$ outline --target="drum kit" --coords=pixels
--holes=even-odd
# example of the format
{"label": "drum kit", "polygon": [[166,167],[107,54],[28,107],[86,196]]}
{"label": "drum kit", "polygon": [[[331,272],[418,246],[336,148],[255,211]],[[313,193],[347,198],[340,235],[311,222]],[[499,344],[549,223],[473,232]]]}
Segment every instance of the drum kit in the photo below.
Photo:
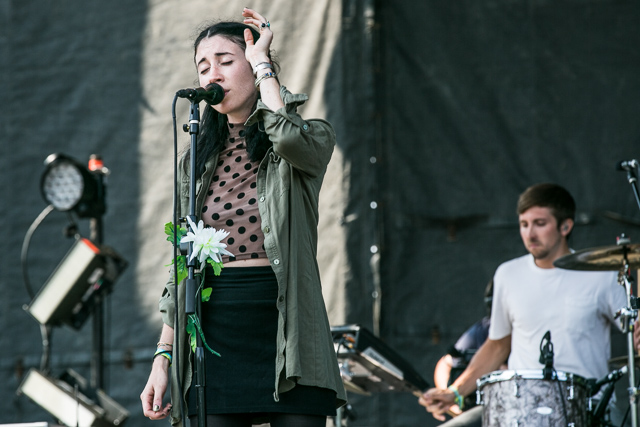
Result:
{"label": "drum kit", "polygon": [[[638,427],[637,400],[639,393],[635,381],[635,367],[640,358],[635,355],[633,341],[633,326],[638,314],[637,298],[632,295],[633,278],[629,272],[640,269],[640,244],[632,244],[623,234],[617,240],[617,245],[580,250],[554,261],[554,265],[559,268],[587,271],[619,271],[618,282],[625,287],[627,299],[627,306],[619,310],[616,315],[627,338],[628,355],[609,360],[610,365],[616,369],[600,380],[589,380],[574,374],[554,370],[551,379],[543,370],[519,371],[496,371],[484,376],[477,381],[477,403],[483,405],[483,426],[549,426],[594,427],[613,425],[604,420],[604,412],[613,392],[614,383],[627,373],[629,380],[629,404],[632,427]],[[606,383],[605,389],[600,391]]]}

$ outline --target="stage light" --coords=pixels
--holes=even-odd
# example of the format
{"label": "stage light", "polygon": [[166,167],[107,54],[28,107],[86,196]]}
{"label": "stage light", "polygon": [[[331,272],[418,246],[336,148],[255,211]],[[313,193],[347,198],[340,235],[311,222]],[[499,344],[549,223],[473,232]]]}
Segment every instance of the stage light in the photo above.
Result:
{"label": "stage light", "polygon": [[63,154],[51,154],[46,158],[44,163],[46,168],[41,177],[41,191],[45,201],[60,211],[75,211],[79,217],[96,217],[105,213],[104,192],[100,176],[91,172],[84,166],[73,159]]}
{"label": "stage light", "polygon": [[[87,390],[83,388],[86,381],[76,373],[72,371],[67,372],[65,379],[52,378],[35,369],[31,369],[27,374],[18,389],[17,394],[24,394],[66,426],[89,427],[102,427],[119,426],[128,418],[129,413],[101,390],[94,391],[92,398],[88,396]],[[67,378],[73,381],[66,382]]]}
{"label": "stage light", "polygon": [[97,297],[102,296],[111,291],[113,284],[122,271],[126,268],[127,262],[110,248],[104,245],[99,246],[84,238],[79,238],[74,244],[29,305],[24,308],[41,324],[56,326],[64,323],[77,329],[81,327],[90,314]]}

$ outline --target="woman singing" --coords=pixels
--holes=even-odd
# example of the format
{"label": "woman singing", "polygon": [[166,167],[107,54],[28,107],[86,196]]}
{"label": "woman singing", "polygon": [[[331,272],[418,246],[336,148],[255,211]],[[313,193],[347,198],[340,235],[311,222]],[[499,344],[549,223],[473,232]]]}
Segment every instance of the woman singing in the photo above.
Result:
{"label": "woman singing", "polygon": [[[224,267],[218,277],[206,266],[204,287],[212,288],[210,299],[201,305],[200,319],[207,344],[220,353],[220,358],[205,349],[207,427],[241,427],[268,422],[274,427],[324,427],[327,419],[346,401],[323,299],[316,257],[319,190],[335,144],[335,134],[330,124],[319,119],[305,120],[296,113],[297,106],[308,100],[306,95],[290,93],[277,79],[278,66],[271,60],[270,47],[273,35],[269,21],[255,11],[245,8],[242,13],[245,23],[220,22],[203,30],[194,42],[194,55],[200,87],[215,83],[223,88],[225,96],[219,104],[205,107],[196,150],[197,188],[196,213],[206,226],[228,231],[227,250],[234,255],[223,257]],[[158,345],[159,357],[154,358],[149,380],[141,395],[144,416],[156,420],[171,416],[172,425],[181,425],[181,407],[193,425],[197,425],[196,393],[193,387],[193,360],[185,328],[186,320],[183,304],[174,305],[174,292],[184,301],[184,284],[175,285],[172,276],[161,297],[160,306],[164,324]],[[191,153],[187,152],[178,168],[178,217],[189,214],[189,159]],[[163,405],[163,398],[171,378],[172,403]],[[174,328],[180,328],[179,342],[174,342]]]}

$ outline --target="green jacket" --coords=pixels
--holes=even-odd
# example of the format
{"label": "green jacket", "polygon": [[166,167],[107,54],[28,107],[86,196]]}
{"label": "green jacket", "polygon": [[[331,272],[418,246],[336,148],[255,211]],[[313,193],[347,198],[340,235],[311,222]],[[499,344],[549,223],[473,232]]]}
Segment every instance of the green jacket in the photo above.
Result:
{"label": "green jacket", "polygon": [[[307,95],[290,93],[283,85],[281,93],[285,106],[274,113],[259,100],[255,112],[247,119],[246,126],[261,120],[273,144],[260,164],[257,179],[257,191],[266,253],[278,282],[277,308],[279,312],[277,338],[277,355],[274,366],[275,371],[274,400],[279,400],[279,394],[292,389],[297,384],[333,389],[337,394],[336,408],[346,403],[346,394],[342,383],[321,288],[319,271],[316,259],[319,191],[335,144],[335,133],[328,122],[319,119],[303,120],[295,110],[308,99]],[[171,417],[172,424],[181,424],[181,419],[176,372],[179,368],[185,394],[192,379],[187,339],[184,324],[176,329],[174,325],[175,314],[173,273],[158,304],[164,321],[179,333],[179,345],[174,345],[174,353],[179,350],[179,364],[172,365],[171,383],[173,407]],[[195,213],[200,213],[218,160],[217,155],[207,160],[204,174],[197,180]],[[178,199],[178,216],[183,217],[189,214],[189,178],[184,166],[178,169],[179,194]],[[184,284],[177,287],[180,299],[179,321],[184,323]]]}

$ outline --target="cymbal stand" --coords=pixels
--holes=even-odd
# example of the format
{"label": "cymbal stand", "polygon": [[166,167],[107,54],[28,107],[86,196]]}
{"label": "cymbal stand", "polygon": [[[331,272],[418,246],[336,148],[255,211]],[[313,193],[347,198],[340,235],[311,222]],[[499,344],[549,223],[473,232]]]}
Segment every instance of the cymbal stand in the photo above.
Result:
{"label": "cymbal stand", "polygon": [[[635,380],[635,354],[633,342],[633,337],[634,323],[638,315],[637,304],[637,298],[631,295],[633,278],[629,274],[630,270],[626,250],[623,250],[624,264],[622,269],[618,274],[618,282],[625,288],[627,300],[627,306],[619,310],[617,314],[621,322],[622,332],[627,334],[628,360],[628,369],[629,387],[628,389],[632,427],[638,427],[638,414],[637,401],[638,391]],[[629,243],[624,239],[620,239],[618,244]]]}

